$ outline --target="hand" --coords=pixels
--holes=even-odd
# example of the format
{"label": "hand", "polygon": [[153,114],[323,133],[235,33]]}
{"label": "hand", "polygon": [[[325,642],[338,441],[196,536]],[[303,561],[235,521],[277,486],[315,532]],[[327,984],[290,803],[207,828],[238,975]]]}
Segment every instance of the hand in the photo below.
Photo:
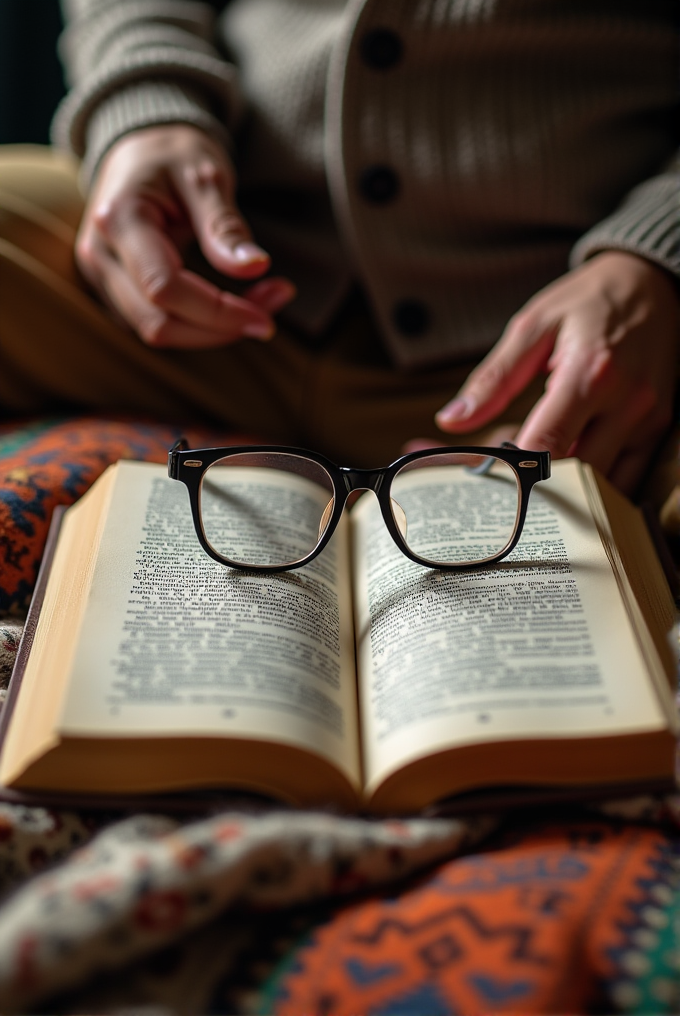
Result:
{"label": "hand", "polygon": [[572,454],[596,466],[621,489],[631,492],[647,468],[652,452],[671,421],[680,323],[680,295],[669,275],[655,264],[627,252],[610,251],[601,253],[540,291],[512,318],[497,345],[474,370],[456,398],[437,413],[437,424],[449,434],[475,430],[497,417],[540,371],[549,373],[545,391],[525,420],[514,440],[522,448],[548,449],[556,459]]}
{"label": "hand", "polygon": [[275,332],[271,315],[282,308],[296,294],[291,282],[278,278],[263,279],[248,288],[242,298],[224,291],[185,268],[180,251],[189,240],[196,238],[207,261],[225,275],[238,280],[258,279],[269,269],[269,256],[255,244],[234,202],[235,177],[230,163],[222,148],[205,133],[189,125],[175,124],[138,130],[117,141],[104,158],[85,211],[76,245],[76,259],[83,274],[110,307],[151,346],[191,349],[208,348],[227,344],[244,337],[267,339]]}

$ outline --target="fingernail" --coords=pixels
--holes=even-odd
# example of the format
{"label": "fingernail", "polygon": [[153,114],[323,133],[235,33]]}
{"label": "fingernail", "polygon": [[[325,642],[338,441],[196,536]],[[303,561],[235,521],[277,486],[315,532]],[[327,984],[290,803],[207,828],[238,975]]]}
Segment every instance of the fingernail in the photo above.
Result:
{"label": "fingernail", "polygon": [[275,332],[275,328],[273,324],[253,322],[243,327],[242,333],[244,337],[252,338],[262,340],[268,340],[272,338]]}
{"label": "fingernail", "polygon": [[247,263],[257,261],[269,260],[267,253],[252,242],[240,242],[233,250],[233,255],[238,262],[243,263]]}
{"label": "fingernail", "polygon": [[470,397],[461,397],[453,400],[439,411],[435,417],[437,422],[446,424],[455,422],[466,419],[471,415],[475,408],[475,403]]}

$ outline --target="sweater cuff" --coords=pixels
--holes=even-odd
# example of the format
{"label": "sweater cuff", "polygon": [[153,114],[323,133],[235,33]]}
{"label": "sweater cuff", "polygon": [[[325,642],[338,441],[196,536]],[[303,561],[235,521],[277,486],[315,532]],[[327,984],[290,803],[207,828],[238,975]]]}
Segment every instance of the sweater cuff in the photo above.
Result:
{"label": "sweater cuff", "polygon": [[142,128],[174,123],[188,123],[201,129],[226,147],[229,141],[228,134],[224,126],[211,112],[208,104],[196,89],[171,82],[154,81],[136,84],[113,94],[101,103],[92,114],[87,124],[85,154],[81,167],[81,185],[87,189],[95,175],[102,159],[115,142],[132,131]]}
{"label": "sweater cuff", "polygon": [[104,154],[119,137],[135,129],[174,122],[190,123],[206,131],[224,144],[227,140],[227,126],[234,126],[242,110],[234,69],[228,64],[204,54],[185,51],[179,61],[175,49],[146,53],[141,64],[138,57],[112,70],[104,67],[96,78],[72,90],[59,105],[52,123],[52,139],[54,144],[84,158],[83,181],[89,182]]}
{"label": "sweater cuff", "polygon": [[585,234],[573,248],[570,261],[573,268],[599,252],[609,249],[618,249],[637,254],[662,266],[680,278],[680,162],[676,162],[667,172],[651,179],[635,188],[612,214]]}

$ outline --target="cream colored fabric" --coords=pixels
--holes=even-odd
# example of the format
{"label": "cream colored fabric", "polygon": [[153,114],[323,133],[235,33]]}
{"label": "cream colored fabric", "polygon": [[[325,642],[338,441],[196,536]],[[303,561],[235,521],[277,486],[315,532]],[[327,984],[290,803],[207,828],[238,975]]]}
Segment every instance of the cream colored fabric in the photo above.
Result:
{"label": "cream colored fabric", "polygon": [[[275,271],[292,276],[301,292],[287,319],[315,333],[324,329],[355,278],[366,288],[393,359],[409,366],[477,355],[494,344],[511,314],[545,284],[597,250],[610,246],[636,251],[680,274],[679,172],[670,165],[678,135],[678,38],[675,0],[365,0],[231,0],[214,28],[206,6],[181,0],[65,0],[69,23],[63,47],[74,88],[55,120],[55,139],[84,156],[87,176],[114,140],[135,127],[178,120],[192,122],[222,138],[229,127],[242,185],[242,203],[262,245],[274,255]],[[370,42],[387,29],[402,48],[395,59],[377,67]],[[382,177],[382,202],[366,199],[367,172],[388,169],[397,188],[387,197]]]}

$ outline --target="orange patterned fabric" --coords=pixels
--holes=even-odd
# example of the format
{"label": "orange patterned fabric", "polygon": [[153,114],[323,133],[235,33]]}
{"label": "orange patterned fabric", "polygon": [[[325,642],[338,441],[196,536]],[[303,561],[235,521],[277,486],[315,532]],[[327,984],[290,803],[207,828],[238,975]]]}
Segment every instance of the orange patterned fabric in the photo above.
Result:
{"label": "orange patterned fabric", "polygon": [[60,504],[69,505],[82,495],[107,466],[121,458],[164,462],[171,445],[184,434],[194,446],[230,444],[251,440],[194,428],[183,431],[174,426],[117,419],[77,418],[15,422],[0,426],[0,614],[26,610],[42,556],[53,509]]}
{"label": "orange patterned fabric", "polygon": [[678,994],[678,842],[658,829],[642,826],[609,824],[597,820],[548,824],[526,830],[516,826],[485,850],[451,860],[417,884],[401,892],[353,903],[317,930],[273,980],[261,1011],[283,1016],[383,1016],[522,1013],[677,1012]]}

